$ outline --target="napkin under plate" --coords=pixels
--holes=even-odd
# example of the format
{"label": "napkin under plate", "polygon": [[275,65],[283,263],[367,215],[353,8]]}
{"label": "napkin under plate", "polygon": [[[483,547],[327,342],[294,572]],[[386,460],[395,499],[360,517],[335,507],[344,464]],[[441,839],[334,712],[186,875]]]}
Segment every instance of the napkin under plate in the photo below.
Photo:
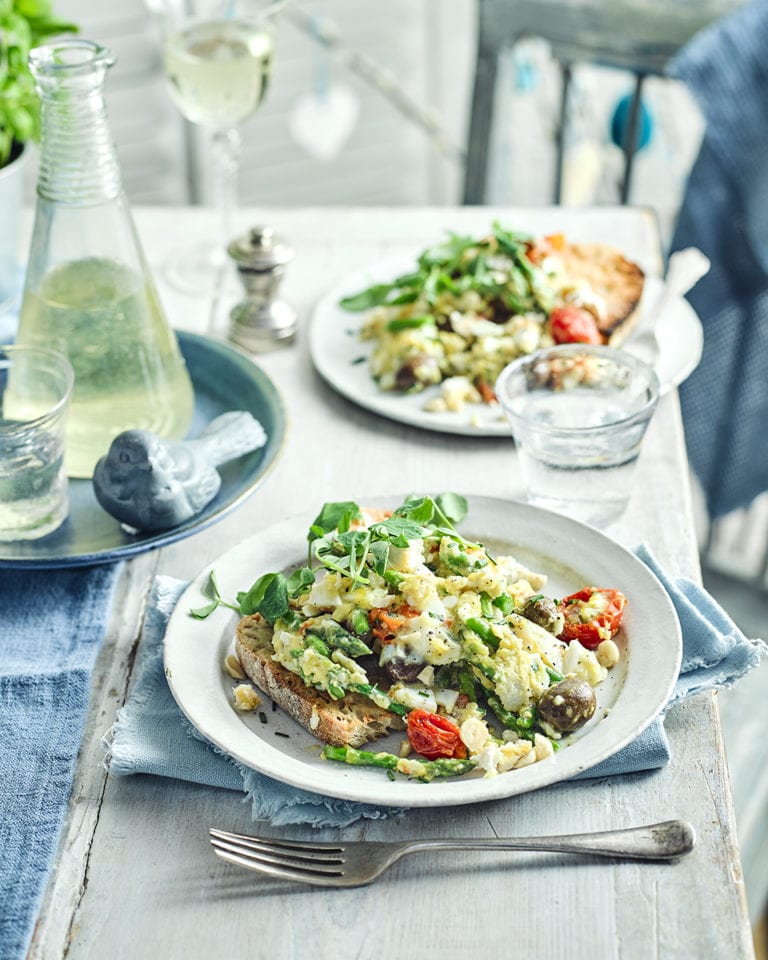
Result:
{"label": "napkin under plate", "polygon": [[[108,770],[114,775],[155,774],[244,792],[251,804],[253,818],[279,825],[303,823],[319,827],[343,826],[362,818],[380,818],[400,812],[397,808],[367,804],[319,795],[281,782],[242,765],[203,739],[183,715],[172,696],[164,675],[162,642],[167,621],[187,583],[168,577],[158,577],[146,619],[134,681],[127,701],[106,738]],[[667,706],[708,688],[729,686],[758,663],[766,648],[764,642],[748,640],[722,609],[699,585],[688,579],[669,580],[646,548],[635,551],[665,585],[679,616],[683,634],[683,656],[680,676]],[[672,756],[661,717],[656,719],[636,740],[580,776],[592,778],[656,769],[667,764]]]}

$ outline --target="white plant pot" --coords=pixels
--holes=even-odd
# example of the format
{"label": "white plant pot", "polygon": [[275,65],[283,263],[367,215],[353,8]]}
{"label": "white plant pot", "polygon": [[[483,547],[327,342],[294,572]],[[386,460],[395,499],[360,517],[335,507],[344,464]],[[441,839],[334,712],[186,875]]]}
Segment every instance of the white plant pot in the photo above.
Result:
{"label": "white plant pot", "polygon": [[19,259],[20,231],[20,221],[25,181],[24,172],[30,152],[30,148],[23,148],[20,154],[10,163],[0,168],[0,221],[2,225],[0,232],[0,312],[11,304],[20,290],[21,272]]}

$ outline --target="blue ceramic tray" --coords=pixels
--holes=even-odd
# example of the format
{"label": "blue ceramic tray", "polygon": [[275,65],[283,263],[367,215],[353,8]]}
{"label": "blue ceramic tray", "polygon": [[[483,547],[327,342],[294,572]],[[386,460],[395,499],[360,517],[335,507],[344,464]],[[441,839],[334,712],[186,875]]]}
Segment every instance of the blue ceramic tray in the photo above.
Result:
{"label": "blue ceramic tray", "polygon": [[189,333],[177,332],[178,340],[195,389],[195,410],[189,434],[195,437],[216,415],[233,410],[247,410],[264,426],[268,439],[266,446],[220,467],[222,483],[219,493],[199,514],[173,529],[130,535],[97,503],[90,480],[69,480],[70,512],[64,524],[55,532],[36,541],[0,543],[0,567],[56,568],[81,566],[115,561],[188,537],[217,521],[254,492],[278,456],[286,430],[286,415],[280,395],[267,375],[244,354],[226,344]]}

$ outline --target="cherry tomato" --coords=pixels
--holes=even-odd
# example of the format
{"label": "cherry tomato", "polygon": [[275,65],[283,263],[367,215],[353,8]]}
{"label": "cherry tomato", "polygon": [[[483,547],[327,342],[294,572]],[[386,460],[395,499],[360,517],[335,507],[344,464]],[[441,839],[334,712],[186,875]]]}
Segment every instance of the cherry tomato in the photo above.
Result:
{"label": "cherry tomato", "polygon": [[567,642],[577,640],[587,649],[594,649],[604,640],[612,638],[619,629],[626,604],[626,597],[618,590],[588,587],[562,599],[558,607],[566,620],[559,638]]}
{"label": "cherry tomato", "polygon": [[408,620],[420,615],[420,611],[413,608],[406,604],[402,604],[392,609],[386,608],[374,608],[369,611],[368,618],[373,635],[384,643],[391,642],[395,635],[401,630]]}
{"label": "cherry tomato", "polygon": [[567,305],[554,308],[550,315],[550,331],[555,343],[584,343],[601,344],[603,340],[595,319],[588,311],[574,305]]}
{"label": "cherry tomato", "polygon": [[440,758],[451,758],[464,759],[467,755],[466,747],[461,741],[458,727],[451,721],[444,717],[419,709],[409,712],[407,720],[407,736],[414,750],[429,760]]}
{"label": "cherry tomato", "polygon": [[526,244],[526,254],[529,260],[536,265],[541,264],[544,259],[550,255],[559,253],[565,248],[566,242],[563,234],[550,234],[531,241]]}

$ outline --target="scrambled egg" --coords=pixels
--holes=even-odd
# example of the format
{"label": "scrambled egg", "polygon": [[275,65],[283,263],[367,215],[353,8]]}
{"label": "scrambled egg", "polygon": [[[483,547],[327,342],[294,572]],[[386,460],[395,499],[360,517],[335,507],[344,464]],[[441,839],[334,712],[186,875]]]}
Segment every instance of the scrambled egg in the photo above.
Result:
{"label": "scrambled egg", "polygon": [[[364,688],[379,705],[397,704],[408,710],[420,709],[446,716],[456,724],[470,757],[487,777],[551,757],[558,734],[522,733],[519,721],[558,677],[576,676],[596,686],[608,675],[594,653],[575,641],[568,644],[516,611],[545,586],[546,576],[528,569],[511,556],[490,557],[484,548],[450,535],[439,538],[409,541],[407,547],[391,547],[385,577],[369,570],[365,584],[332,570],[324,570],[308,590],[293,600],[294,614],[275,623],[273,638],[274,660],[335,699],[349,690]],[[493,705],[497,719],[493,719],[477,701]]]}

